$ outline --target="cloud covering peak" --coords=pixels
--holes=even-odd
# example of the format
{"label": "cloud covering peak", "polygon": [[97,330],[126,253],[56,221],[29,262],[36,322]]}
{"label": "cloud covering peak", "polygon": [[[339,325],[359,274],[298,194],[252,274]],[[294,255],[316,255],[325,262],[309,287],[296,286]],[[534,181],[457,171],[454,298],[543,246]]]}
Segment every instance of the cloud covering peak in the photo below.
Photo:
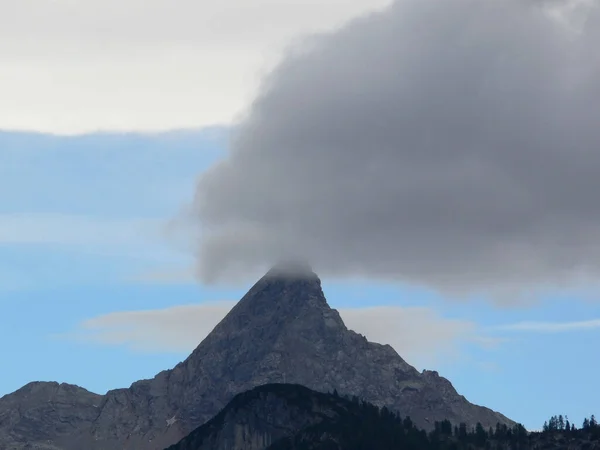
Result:
{"label": "cloud covering peak", "polygon": [[193,206],[194,216],[200,222],[199,270],[204,282],[256,276],[276,260],[288,257],[303,257],[323,276],[364,277],[421,284],[447,292],[466,293],[484,290],[521,290],[541,285],[571,283],[600,275],[600,137],[600,57],[595,44],[600,41],[600,14],[596,3],[588,3],[584,22],[576,29],[548,11],[558,3],[515,0],[402,0],[379,12],[355,20],[335,32],[318,35],[296,47],[263,82],[262,89],[239,126],[227,158],[200,177]]}

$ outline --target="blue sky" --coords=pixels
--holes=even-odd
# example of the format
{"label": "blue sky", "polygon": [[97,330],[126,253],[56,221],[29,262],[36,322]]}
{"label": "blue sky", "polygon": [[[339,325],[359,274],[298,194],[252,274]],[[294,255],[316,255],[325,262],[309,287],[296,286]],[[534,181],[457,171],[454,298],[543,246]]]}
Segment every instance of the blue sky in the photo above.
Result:
{"label": "blue sky", "polygon": [[[4,368],[0,383],[0,396],[34,380],[54,380],[77,384],[99,393],[146,378],[181,361],[248,286],[228,288],[200,286],[188,275],[193,264],[191,239],[170,234],[167,225],[192,197],[196,177],[224,155],[227,145],[227,128],[209,128],[200,130],[150,134],[93,134],[71,137],[5,132],[0,132],[0,346]],[[498,306],[484,297],[463,302],[447,301],[425,288],[368,282],[324,280],[324,290],[332,306],[340,309],[348,324],[375,340],[388,341],[416,368],[436,369],[453,382],[458,391],[474,402],[489,406],[535,430],[551,414],[566,414],[579,424],[584,416],[599,412],[600,394],[596,388],[600,367],[597,356],[600,328],[600,305],[593,296],[574,293],[547,293],[529,304],[516,307]],[[193,313],[194,334],[182,336],[167,325],[169,317],[180,317],[182,304]],[[121,333],[114,324],[128,324],[134,331]],[[352,310],[377,306],[384,308],[366,310],[357,317]]]}

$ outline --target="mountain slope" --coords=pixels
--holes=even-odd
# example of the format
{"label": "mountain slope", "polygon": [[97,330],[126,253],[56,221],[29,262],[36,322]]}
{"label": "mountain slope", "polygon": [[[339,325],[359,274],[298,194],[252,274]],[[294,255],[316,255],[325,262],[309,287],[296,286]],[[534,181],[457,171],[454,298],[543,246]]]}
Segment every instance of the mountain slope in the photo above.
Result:
{"label": "mountain slope", "polygon": [[493,433],[480,427],[474,430],[458,427],[464,431],[453,431],[450,424],[438,423],[435,430],[428,434],[416,428],[410,419],[402,417],[368,403],[346,399],[334,394],[319,393],[298,385],[280,384],[270,384],[261,386],[238,395],[215,417],[166,450],[405,450],[480,450],[493,448],[499,450],[517,449],[522,450],[544,449],[551,450],[591,450],[600,448],[600,426],[589,430],[536,433],[527,433],[523,427],[517,425],[511,429],[500,427]]}
{"label": "mountain slope", "polygon": [[[103,397],[85,390],[77,386],[52,382],[32,382],[11,394],[0,398],[0,449],[36,448],[52,450],[69,446],[74,434],[79,434],[84,430],[89,429],[99,413],[98,405],[102,402]],[[40,444],[35,447],[30,446],[34,441]]]}
{"label": "mountain slope", "polygon": [[[404,361],[390,346],[370,343],[362,336],[346,328],[337,312],[329,307],[323,294],[319,278],[308,268],[278,266],[261,278],[184,362],[170,370],[161,372],[152,379],[135,382],[130,388],[111,391],[101,398],[94,418],[79,424],[73,429],[73,445],[56,441],[60,448],[66,450],[111,450],[117,448],[127,450],[160,450],[176,442],[215,415],[237,394],[267,383],[297,383],[322,392],[337,390],[341,394],[355,395],[379,406],[387,406],[413,418],[418,425],[430,428],[435,420],[448,419],[455,423],[464,422],[470,425],[480,422],[487,427],[499,422],[513,425],[509,419],[489,409],[473,405],[455,391],[449,381],[430,371],[420,373]],[[0,422],[0,449],[6,449],[7,435],[15,435],[15,428]],[[17,435],[27,438],[27,428],[19,428]],[[75,400],[72,408],[82,408]]]}

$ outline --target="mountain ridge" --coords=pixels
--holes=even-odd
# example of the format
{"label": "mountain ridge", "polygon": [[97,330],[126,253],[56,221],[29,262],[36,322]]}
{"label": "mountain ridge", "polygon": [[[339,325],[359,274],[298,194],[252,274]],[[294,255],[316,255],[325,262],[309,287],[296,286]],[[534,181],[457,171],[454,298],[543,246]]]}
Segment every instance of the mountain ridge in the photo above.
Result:
{"label": "mountain ridge", "polygon": [[[412,418],[420,427],[431,428],[435,420],[447,419],[474,425],[476,421],[491,426],[497,423],[515,424],[510,419],[489,409],[471,404],[455,391],[451,383],[434,371],[419,372],[400,357],[391,346],[369,342],[365,337],[346,328],[338,312],[327,304],[318,276],[305,266],[275,266],[258,281],[184,361],[150,379],[135,382],[128,388],[111,390],[103,396],[75,390],[60,405],[53,423],[44,413],[44,396],[38,393],[37,400],[25,400],[22,390],[0,399],[0,450],[33,448],[27,438],[28,428],[36,428],[38,422],[45,424],[37,442],[43,441],[45,448],[55,450],[111,450],[115,448],[126,450],[161,450],[176,442],[216,414],[237,394],[264,384],[285,382],[303,385],[316,391],[355,395],[381,407],[386,406]],[[1,404],[5,397],[9,398],[12,405],[28,405],[26,417],[2,420],[6,413]],[[51,434],[52,423],[59,429],[66,416],[72,435],[72,442],[63,442],[61,433]],[[68,401],[74,411],[69,412]]]}
{"label": "mountain ridge", "polygon": [[559,430],[528,433],[521,424],[511,427],[499,426],[487,430],[478,425],[471,429],[462,424],[452,424],[446,421],[436,422],[434,429],[428,433],[415,427],[410,417],[403,417],[385,408],[380,408],[356,398],[346,398],[336,393],[320,393],[300,385],[284,384],[270,384],[257,387],[237,395],[212,419],[166,450],[363,450],[367,449],[388,450],[489,450],[540,450],[592,450],[600,448],[600,426],[596,425],[579,430]]}

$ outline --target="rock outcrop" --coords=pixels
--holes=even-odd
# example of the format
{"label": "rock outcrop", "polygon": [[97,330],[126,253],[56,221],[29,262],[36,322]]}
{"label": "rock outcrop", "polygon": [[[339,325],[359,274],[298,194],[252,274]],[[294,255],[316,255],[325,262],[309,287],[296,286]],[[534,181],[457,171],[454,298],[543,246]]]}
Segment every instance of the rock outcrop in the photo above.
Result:
{"label": "rock outcrop", "polygon": [[220,413],[167,450],[264,450],[281,439],[296,435],[300,431],[329,419],[338,418],[340,405],[348,404],[349,401],[313,391],[299,385],[279,384],[270,384],[261,386],[237,395]]}
{"label": "rock outcrop", "polygon": [[[319,278],[307,267],[278,266],[260,279],[185,361],[149,380],[138,381],[129,388],[110,391],[104,396],[97,396],[79,388],[50,385],[69,392],[50,404],[46,394],[24,396],[21,392],[29,387],[0,399],[0,450],[18,450],[22,448],[41,448],[67,450],[161,450],[179,440],[214,416],[237,394],[267,383],[296,383],[317,391],[355,395],[379,406],[386,406],[412,418],[420,426],[430,428],[435,420],[447,419],[472,425],[479,421],[486,427],[501,423],[512,425],[512,421],[492,410],[472,404],[456,392],[449,381],[430,371],[419,372],[402,359],[390,346],[368,342],[366,338],[346,328],[337,311],[329,307],[322,291]],[[66,426],[71,437],[69,441],[63,440]],[[20,410],[19,417],[12,413],[13,408]],[[49,413],[39,413],[50,407]],[[34,444],[47,447],[30,447]]]}
{"label": "rock outcrop", "polygon": [[52,450],[66,448],[73,448],[71,444],[74,436],[80,435],[86,430],[90,429],[91,425],[98,415],[103,396],[92,393],[77,386],[52,382],[32,382],[11,394],[0,398],[0,449],[5,450],[29,449]]}

